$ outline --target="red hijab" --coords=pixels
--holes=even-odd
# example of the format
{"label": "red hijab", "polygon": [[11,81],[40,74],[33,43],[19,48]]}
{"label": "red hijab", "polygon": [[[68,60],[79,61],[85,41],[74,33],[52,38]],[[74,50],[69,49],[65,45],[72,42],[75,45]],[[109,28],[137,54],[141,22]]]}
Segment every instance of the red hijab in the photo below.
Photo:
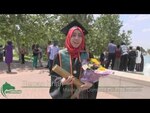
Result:
{"label": "red hijab", "polygon": [[[70,54],[71,54],[71,58],[78,58],[79,56],[80,51],[84,49],[85,44],[85,40],[83,32],[81,28],[77,27],[72,27],[69,31],[66,38],[65,42],[65,46]],[[74,48],[71,43],[70,41],[73,33],[75,30],[79,30],[82,34],[82,41],[78,48]]]}

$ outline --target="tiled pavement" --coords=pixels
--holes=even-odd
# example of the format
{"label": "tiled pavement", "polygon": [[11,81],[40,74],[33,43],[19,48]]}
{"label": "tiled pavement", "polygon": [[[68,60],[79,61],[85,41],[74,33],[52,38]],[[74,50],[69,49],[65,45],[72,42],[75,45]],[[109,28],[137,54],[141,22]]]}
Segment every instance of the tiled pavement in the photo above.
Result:
{"label": "tiled pavement", "polygon": [[[32,69],[32,67],[31,63],[27,63],[22,65],[23,64],[17,63],[13,63],[12,66],[12,73],[8,74],[7,72],[6,74],[6,66],[4,63],[0,62],[0,87],[6,82],[10,84],[16,88],[14,89],[20,91],[17,95],[14,91],[14,94],[11,94],[7,93],[6,96],[8,97],[4,97],[0,92],[0,99],[36,99],[51,99],[50,95],[49,94],[50,81],[50,77],[47,69],[45,68]],[[115,99],[118,97],[115,97],[106,93],[100,92],[98,92],[97,99]]]}

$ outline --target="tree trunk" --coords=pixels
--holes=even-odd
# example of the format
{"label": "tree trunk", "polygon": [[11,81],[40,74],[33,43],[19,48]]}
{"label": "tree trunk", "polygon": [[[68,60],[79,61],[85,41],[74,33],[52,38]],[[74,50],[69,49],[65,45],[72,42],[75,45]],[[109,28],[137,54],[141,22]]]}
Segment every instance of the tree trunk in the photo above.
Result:
{"label": "tree trunk", "polygon": [[21,60],[21,56],[20,52],[21,46],[19,42],[19,38],[16,34],[16,42],[17,46],[16,51],[19,57],[18,61],[19,59],[19,63]]}

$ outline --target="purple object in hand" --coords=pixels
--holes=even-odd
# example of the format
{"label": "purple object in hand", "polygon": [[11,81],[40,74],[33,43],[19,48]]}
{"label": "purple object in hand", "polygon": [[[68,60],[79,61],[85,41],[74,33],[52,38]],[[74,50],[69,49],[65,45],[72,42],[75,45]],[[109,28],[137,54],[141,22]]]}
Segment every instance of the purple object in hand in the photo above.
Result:
{"label": "purple object in hand", "polygon": [[108,75],[113,74],[113,72],[109,70],[104,71],[92,70],[85,70],[83,74],[83,77],[81,79],[82,82],[86,81],[92,83],[94,83],[100,80],[98,79],[103,76],[107,76]]}

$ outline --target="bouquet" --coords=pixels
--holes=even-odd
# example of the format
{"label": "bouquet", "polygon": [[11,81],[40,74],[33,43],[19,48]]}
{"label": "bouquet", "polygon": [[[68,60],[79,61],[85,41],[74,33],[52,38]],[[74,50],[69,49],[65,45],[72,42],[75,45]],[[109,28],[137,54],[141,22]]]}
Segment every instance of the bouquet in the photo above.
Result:
{"label": "bouquet", "polygon": [[97,59],[93,58],[92,58],[88,61],[83,61],[82,64],[83,71],[84,69],[83,75],[81,79],[82,82],[86,81],[89,82],[94,83],[98,81],[100,77],[109,75],[115,73],[113,72],[112,71],[107,69],[100,65],[100,63]]}

